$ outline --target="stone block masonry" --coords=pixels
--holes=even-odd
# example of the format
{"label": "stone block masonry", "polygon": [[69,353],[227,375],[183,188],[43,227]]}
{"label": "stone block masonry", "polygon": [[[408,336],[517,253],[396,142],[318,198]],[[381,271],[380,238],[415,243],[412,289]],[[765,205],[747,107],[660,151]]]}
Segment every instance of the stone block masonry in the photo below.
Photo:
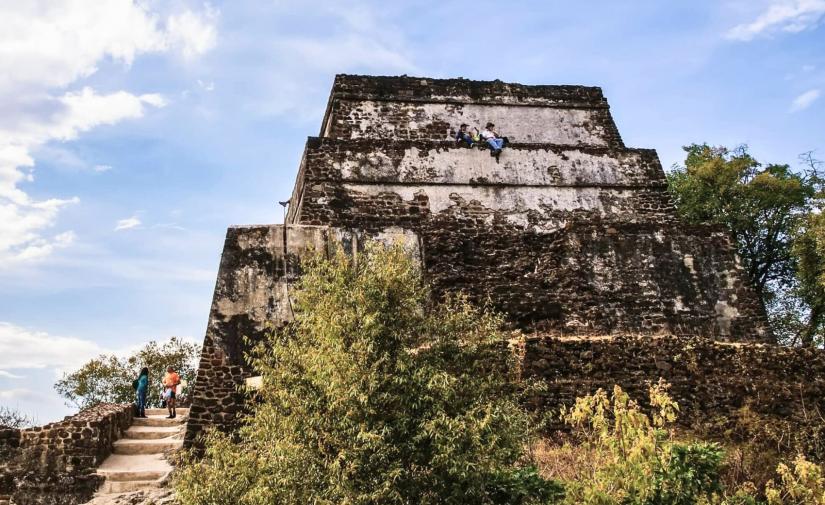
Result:
{"label": "stone block masonry", "polygon": [[[610,393],[615,384],[620,385],[630,396],[643,404],[647,403],[649,385],[662,378],[671,385],[670,394],[680,405],[679,422],[683,427],[700,429],[713,438],[753,437],[753,430],[763,428],[774,440],[759,440],[776,444],[775,448],[789,452],[801,451],[821,461],[825,458],[825,438],[822,421],[825,410],[825,354],[822,350],[747,343],[741,344],[722,343],[700,338],[687,339],[674,337],[570,338],[542,336],[526,339],[518,344],[522,367],[522,376],[541,380],[547,388],[532,403],[532,408],[550,414],[554,422],[550,429],[565,429],[558,414],[562,406],[570,407],[577,397],[588,395],[601,388]],[[739,424],[750,416],[753,420],[750,427]]]}
{"label": "stone block masonry", "polygon": [[14,505],[72,505],[87,502],[101,483],[101,478],[95,474],[96,467],[112,452],[114,443],[131,424],[133,405],[99,404],[61,421],[42,426],[21,430],[0,428],[0,495],[10,495]]}
{"label": "stone block masonry", "polygon": [[189,446],[205,426],[215,426],[229,432],[235,427],[238,416],[243,411],[244,397],[239,389],[252,374],[244,356],[255,343],[260,341],[268,328],[280,325],[289,320],[288,283],[298,276],[299,256],[309,250],[326,251],[329,246],[326,227],[305,227],[285,230],[283,226],[249,226],[229,228],[226,238],[199,366],[193,390],[185,441]]}
{"label": "stone block masonry", "polygon": [[[727,232],[711,226],[688,226],[678,221],[656,151],[625,147],[600,88],[577,86],[529,86],[492,81],[339,75],[335,79],[319,136],[308,138],[288,209],[286,250],[281,226],[232,227],[227,234],[193,397],[186,443],[191,446],[204,429],[211,426],[231,432],[244,408],[244,399],[238,388],[253,372],[244,358],[251,342],[259,341],[268,328],[289,321],[288,286],[300,275],[298,259],[311,249],[326,250],[338,244],[354,255],[366,239],[401,240],[412,245],[426,278],[438,293],[460,291],[502,313],[511,328],[554,335],[676,335],[683,340],[697,335],[724,342],[769,342],[764,309],[742,270]],[[512,142],[496,160],[487,149],[459,147],[451,137],[462,122],[481,128],[490,120]],[[586,385],[588,375],[579,368],[574,373]]]}
{"label": "stone block masonry", "polygon": [[[387,227],[401,227],[419,236],[426,275],[440,291],[462,290],[478,301],[489,300],[516,328],[564,333],[668,333],[712,336],[725,340],[769,340],[764,308],[746,279],[728,237],[722,230],[706,226],[686,226],[678,221],[659,159],[653,150],[626,148],[619,137],[601,89],[570,86],[527,86],[494,82],[379,77],[337,76],[319,138],[309,138],[299,170],[287,222],[377,233]],[[499,160],[490,157],[486,150],[464,148],[447,139],[472,109],[478,125],[492,119],[512,143]],[[582,119],[581,114],[597,114],[599,118]]]}

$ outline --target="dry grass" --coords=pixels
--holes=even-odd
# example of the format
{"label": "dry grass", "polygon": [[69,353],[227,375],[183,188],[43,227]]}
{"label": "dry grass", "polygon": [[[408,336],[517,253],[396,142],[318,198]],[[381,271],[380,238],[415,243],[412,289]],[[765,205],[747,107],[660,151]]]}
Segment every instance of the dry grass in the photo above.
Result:
{"label": "dry grass", "polygon": [[[580,444],[570,437],[556,440],[545,438],[535,441],[528,449],[529,456],[543,477],[560,481],[591,481],[598,469],[607,463],[607,455],[584,444]],[[768,480],[776,478],[776,468],[778,463],[792,458],[782,456],[774,451],[748,444],[739,444],[725,446],[726,455],[720,479],[725,489],[732,491],[740,489],[763,489]],[[679,438],[685,442],[692,437],[683,434]]]}
{"label": "dry grass", "polygon": [[539,439],[528,448],[528,454],[536,465],[541,475],[545,478],[563,481],[590,480],[598,468],[605,464],[605,454],[584,445],[576,444],[572,440],[556,441],[548,439]]}

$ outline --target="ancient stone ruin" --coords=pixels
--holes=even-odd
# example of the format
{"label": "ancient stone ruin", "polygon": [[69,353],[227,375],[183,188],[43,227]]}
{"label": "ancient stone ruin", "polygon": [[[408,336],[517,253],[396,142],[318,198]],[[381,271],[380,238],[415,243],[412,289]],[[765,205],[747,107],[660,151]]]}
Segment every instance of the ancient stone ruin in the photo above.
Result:
{"label": "ancient stone ruin", "polygon": [[[245,402],[237,387],[254,374],[243,355],[270,328],[290,320],[289,285],[298,277],[299,258],[309,250],[322,253],[338,246],[355,255],[368,239],[403,241],[420,261],[425,274],[437,292],[461,290],[480,303],[489,303],[527,336],[519,346],[523,373],[548,382],[547,396],[536,399],[535,408],[554,409],[598,388],[620,384],[635,395],[661,376],[673,384],[673,395],[682,403],[686,422],[734,412],[744,407],[794,423],[798,404],[825,409],[821,393],[825,360],[822,352],[770,347],[764,309],[739,264],[728,233],[714,226],[689,226],[677,220],[656,151],[625,147],[600,88],[576,86],[535,86],[466,80],[338,75],[335,80],[319,136],[308,138],[284,225],[238,226],[227,232],[185,439],[190,446],[207,426],[232,431]],[[481,128],[490,120],[512,141],[497,160],[488,150],[458,145],[452,137],[462,122]]]}
{"label": "ancient stone ruin", "polygon": [[[255,374],[244,355],[270,328],[285,324],[292,316],[288,289],[300,274],[300,259],[307,254],[326,254],[339,247],[356,256],[368,240],[399,241],[406,245],[437,292],[463,291],[479,303],[489,303],[524,335],[514,344],[522,376],[543,380],[547,387],[530,401],[531,408],[552,413],[583,395],[619,384],[635,398],[645,398],[648,383],[663,378],[672,385],[671,394],[681,404],[681,424],[713,436],[772,437],[783,450],[803,450],[825,461],[822,415],[825,409],[825,351],[771,345],[763,307],[738,263],[730,237],[719,227],[685,225],[676,218],[656,151],[625,147],[600,89],[574,86],[528,86],[493,82],[337,75],[319,136],[308,139],[284,225],[230,227],[227,233],[188,420],[184,443],[197,446],[198,436],[207,428],[234,430],[247,402],[238,387]],[[177,420],[132,420],[132,406],[101,404],[56,423],[23,430],[0,427],[0,503],[34,505],[83,503],[96,492],[154,484],[125,478],[157,478],[156,471],[124,471],[113,460],[157,455],[145,453],[180,443],[164,438]],[[457,145],[452,137],[460,123],[483,126],[490,120],[512,141],[497,160],[488,150]]]}

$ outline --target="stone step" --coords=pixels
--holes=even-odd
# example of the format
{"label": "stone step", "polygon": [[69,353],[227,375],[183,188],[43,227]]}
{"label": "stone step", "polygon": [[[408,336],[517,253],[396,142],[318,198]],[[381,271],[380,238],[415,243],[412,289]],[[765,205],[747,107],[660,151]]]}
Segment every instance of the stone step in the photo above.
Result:
{"label": "stone step", "polygon": [[182,448],[183,444],[183,440],[174,438],[166,438],[162,439],[120,439],[113,443],[114,454],[130,455],[145,454],[158,454]]}
{"label": "stone step", "polygon": [[96,474],[103,476],[108,481],[116,481],[120,482],[125,481],[148,481],[162,479],[169,473],[170,469],[168,468],[161,468],[163,469],[151,470],[130,470],[126,469],[122,470],[98,470]]}
{"label": "stone step", "polygon": [[172,467],[162,454],[146,454],[132,455],[112,454],[98,467],[97,472],[102,475],[125,471],[142,472],[166,472],[171,471]]}
{"label": "stone step", "polygon": [[161,439],[175,436],[183,433],[182,425],[178,425],[176,426],[132,426],[123,433],[123,439]]}
{"label": "stone step", "polygon": [[166,419],[165,416],[159,415],[152,415],[146,418],[134,418],[131,426],[144,426],[161,427],[178,426],[184,424],[187,418],[186,416],[180,416],[180,415],[173,419]]}
{"label": "stone step", "polygon": [[105,478],[104,482],[98,490],[98,494],[124,493],[161,486],[172,470],[172,467],[162,454],[138,454],[134,455],[112,454],[103,462],[97,470],[97,474]]}
{"label": "stone step", "polygon": [[155,479],[157,480],[133,481],[114,481],[106,480],[98,490],[98,493],[103,494],[114,494],[134,492],[149,488],[157,488],[162,487],[163,479]]}
{"label": "stone step", "polygon": [[[165,416],[168,415],[168,409],[162,408],[146,408],[145,413],[150,416],[153,415],[161,415]],[[176,413],[178,417],[188,415],[189,411],[189,408],[177,408]]]}

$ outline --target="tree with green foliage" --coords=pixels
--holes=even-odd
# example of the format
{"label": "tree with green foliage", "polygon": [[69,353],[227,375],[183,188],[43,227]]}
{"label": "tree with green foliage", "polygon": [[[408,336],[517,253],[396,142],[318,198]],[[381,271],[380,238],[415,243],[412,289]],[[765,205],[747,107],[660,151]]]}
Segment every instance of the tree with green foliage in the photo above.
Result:
{"label": "tree with green foliage", "polygon": [[730,231],[751,283],[768,307],[775,331],[782,340],[791,341],[797,336],[785,334],[786,331],[815,332],[810,325],[793,323],[808,310],[814,318],[810,322],[816,327],[821,326],[821,300],[815,296],[797,270],[800,253],[810,252],[806,245],[794,246],[799,230],[816,206],[823,182],[814,164],[799,172],[792,171],[789,166],[776,164],[762,165],[749,154],[746,145],[733,150],[701,144],[694,144],[684,148],[687,154],[684,166],[676,166],[668,175],[669,190],[673,196],[680,216],[688,222],[721,224]]}
{"label": "tree with green foliage", "polygon": [[[799,331],[800,343],[804,346],[822,345],[825,335],[825,218],[822,213],[823,201],[822,187],[817,196],[815,209],[799,220],[797,227],[792,248],[792,253],[795,259],[797,287],[796,292],[808,308],[806,320]],[[813,153],[809,152],[800,156],[806,168],[806,172],[818,177],[824,163],[813,158]]]}
{"label": "tree with green foliage", "polygon": [[519,403],[513,356],[502,333],[499,318],[470,306],[463,298],[434,301],[416,264],[402,248],[371,244],[354,259],[339,252],[328,260],[317,257],[304,264],[305,271],[294,292],[295,321],[273,334],[253,352],[252,364],[263,376],[250,414],[234,439],[214,431],[206,437],[203,457],[189,459],[180,467],[175,483],[177,498],[185,505],[230,503],[243,505],[329,503],[370,504],[514,504],[551,503],[560,499],[561,489],[555,482],[543,479],[524,457],[532,422]]}
{"label": "tree with green foliage", "polygon": [[801,220],[792,248],[793,254],[796,260],[796,276],[798,284],[796,291],[800,299],[804,301],[807,306],[807,317],[804,323],[799,325],[797,332],[801,344],[805,346],[822,345],[825,331],[825,216],[819,213],[810,213]]}
{"label": "tree with green foliage", "polygon": [[89,361],[73,372],[64,374],[55,384],[56,391],[78,408],[83,408],[103,402],[123,403],[135,401],[135,391],[132,385],[142,367],[148,367],[150,372],[150,385],[147,396],[147,403],[151,406],[161,406],[160,392],[162,387],[162,378],[168,366],[172,366],[191,389],[196,373],[200,350],[198,345],[175,337],[161,343],[152,341],[125,357],[112,354],[101,355]]}

